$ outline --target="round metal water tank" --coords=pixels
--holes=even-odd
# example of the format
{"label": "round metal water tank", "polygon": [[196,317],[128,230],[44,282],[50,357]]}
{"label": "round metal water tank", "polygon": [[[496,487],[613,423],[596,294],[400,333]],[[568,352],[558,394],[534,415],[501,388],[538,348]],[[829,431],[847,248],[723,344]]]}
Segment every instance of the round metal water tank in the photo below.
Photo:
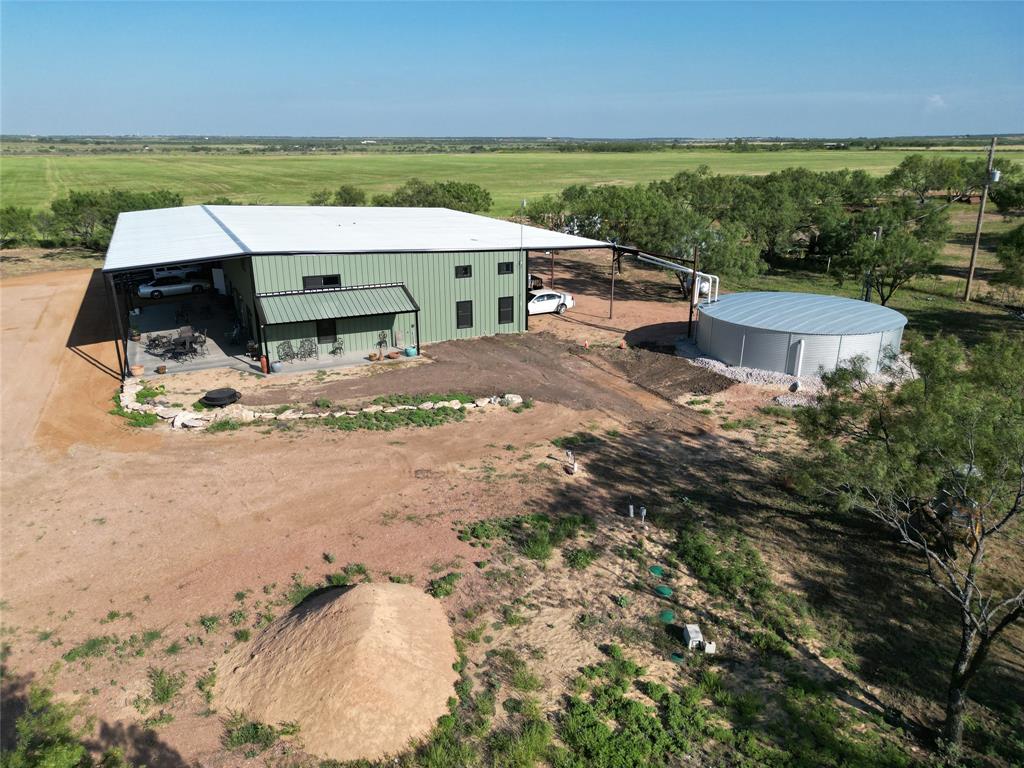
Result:
{"label": "round metal water tank", "polygon": [[696,344],[702,353],[730,365],[757,368],[795,375],[809,375],[830,371],[858,356],[865,357],[869,371],[876,372],[889,351],[899,351],[903,330],[908,318],[894,310],[867,302],[827,295],[780,292],[753,292],[724,295],[717,303],[701,305]]}

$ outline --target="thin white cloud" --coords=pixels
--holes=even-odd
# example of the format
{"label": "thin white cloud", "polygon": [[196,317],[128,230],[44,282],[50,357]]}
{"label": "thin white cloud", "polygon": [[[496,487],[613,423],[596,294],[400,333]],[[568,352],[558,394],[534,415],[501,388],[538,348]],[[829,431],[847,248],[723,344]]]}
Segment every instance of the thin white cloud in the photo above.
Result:
{"label": "thin white cloud", "polygon": [[942,95],[936,94],[927,97],[926,101],[926,105],[929,110],[938,110],[943,109],[948,105]]}

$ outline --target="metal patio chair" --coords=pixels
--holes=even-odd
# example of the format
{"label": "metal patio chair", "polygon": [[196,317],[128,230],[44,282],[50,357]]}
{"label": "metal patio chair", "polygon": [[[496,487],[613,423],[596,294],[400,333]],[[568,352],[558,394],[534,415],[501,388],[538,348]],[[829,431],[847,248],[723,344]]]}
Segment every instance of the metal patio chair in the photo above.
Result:
{"label": "metal patio chair", "polygon": [[278,359],[282,362],[293,362],[296,358],[296,353],[290,341],[284,341],[277,345],[276,350]]}
{"label": "metal patio chair", "polygon": [[297,355],[298,359],[306,360],[307,359],[318,359],[319,355],[319,350],[315,339],[309,338],[305,338],[300,341]]}
{"label": "metal patio chair", "polygon": [[329,352],[332,356],[342,356],[345,352],[343,339],[337,339],[332,346]]}

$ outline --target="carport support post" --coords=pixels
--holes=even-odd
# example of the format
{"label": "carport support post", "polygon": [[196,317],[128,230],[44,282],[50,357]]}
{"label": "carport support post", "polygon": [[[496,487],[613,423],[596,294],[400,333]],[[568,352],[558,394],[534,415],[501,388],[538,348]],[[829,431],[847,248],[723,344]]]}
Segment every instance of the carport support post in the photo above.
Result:
{"label": "carport support post", "polygon": [[693,268],[693,274],[691,284],[690,292],[689,313],[687,338],[692,338],[694,314],[694,307],[696,302],[699,301],[700,283],[698,269],[699,265],[698,260],[699,251],[698,246],[694,245]]}
{"label": "carport support post", "polygon": [[113,277],[109,274],[104,274],[103,278],[109,301],[114,308],[114,314],[111,319],[114,333],[114,340],[119,372],[122,383],[124,382],[125,376],[127,349],[125,352],[125,359],[122,358],[121,348],[119,339],[120,333],[120,324],[118,321],[119,313],[116,298],[115,289],[113,285]]}
{"label": "carport support post", "polygon": [[125,322],[126,319],[120,308],[117,296],[117,290],[111,275],[110,282],[111,297],[114,310],[114,318],[115,324],[114,328],[116,337],[115,344],[119,342],[123,350],[123,357],[120,348],[118,356],[122,385],[127,377],[129,370],[128,350],[127,343],[128,334]]}
{"label": "carport support post", "polygon": [[613,319],[614,294],[615,288],[616,263],[617,253],[617,247],[613,246],[611,250],[611,281],[609,307],[609,319]]}

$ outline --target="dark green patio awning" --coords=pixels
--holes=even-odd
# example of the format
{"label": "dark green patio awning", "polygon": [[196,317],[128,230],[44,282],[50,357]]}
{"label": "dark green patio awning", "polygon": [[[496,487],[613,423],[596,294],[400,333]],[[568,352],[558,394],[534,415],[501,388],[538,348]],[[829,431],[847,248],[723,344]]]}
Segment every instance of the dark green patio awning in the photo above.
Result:
{"label": "dark green patio awning", "polygon": [[265,325],[312,321],[318,320],[416,312],[418,307],[404,285],[387,285],[285,294],[261,295],[257,297],[261,323]]}

